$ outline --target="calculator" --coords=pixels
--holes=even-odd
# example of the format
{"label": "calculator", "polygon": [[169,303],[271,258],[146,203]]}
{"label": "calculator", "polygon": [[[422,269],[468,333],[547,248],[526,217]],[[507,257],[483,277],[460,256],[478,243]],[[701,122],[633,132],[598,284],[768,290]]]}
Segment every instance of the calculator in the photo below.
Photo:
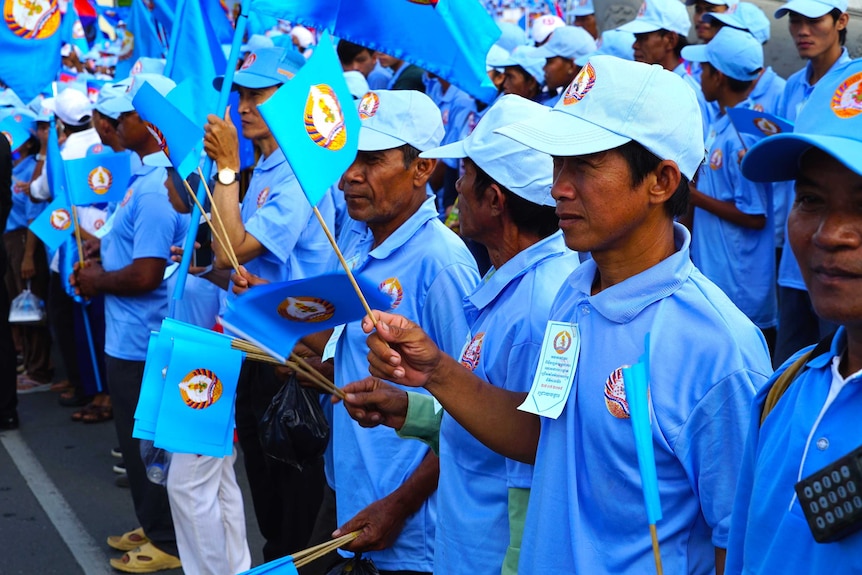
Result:
{"label": "calculator", "polygon": [[862,529],[862,445],[855,450],[800,481],[794,486],[810,529],[815,540],[820,543],[828,543],[840,540]]}

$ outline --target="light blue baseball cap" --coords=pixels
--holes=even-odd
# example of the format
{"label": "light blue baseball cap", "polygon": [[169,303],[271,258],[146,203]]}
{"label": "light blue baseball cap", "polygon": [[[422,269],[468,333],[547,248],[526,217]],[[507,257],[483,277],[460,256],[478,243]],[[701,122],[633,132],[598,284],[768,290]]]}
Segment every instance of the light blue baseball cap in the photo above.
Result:
{"label": "light blue baseball cap", "polygon": [[615,29],[611,29],[603,32],[596,44],[598,49],[591,54],[586,55],[576,59],[575,63],[579,66],[583,67],[592,56],[603,55],[615,56],[630,61],[634,59],[633,50],[633,45],[635,41],[635,37],[633,33]]}
{"label": "light blue baseball cap", "polygon": [[742,162],[742,170],[745,177],[753,181],[764,182],[791,180],[797,178],[801,156],[814,146],[832,156],[851,170],[862,176],[862,60],[853,60],[830,72],[818,81],[806,103],[799,112],[792,133],[780,133],[763,139],[749,149]]}
{"label": "light blue baseball cap", "polygon": [[537,48],[527,46],[523,46],[516,49],[504,58],[497,59],[495,58],[486,60],[486,65],[496,68],[503,68],[511,66],[520,66],[529,74],[541,85],[544,83],[544,66],[546,63],[546,57],[536,55]]}
{"label": "light blue baseball cap", "polygon": [[495,130],[529,147],[553,156],[567,157],[597,153],[619,147],[631,141],[637,142],[661,159],[674,161],[686,177],[692,178],[703,160],[704,146],[701,113],[695,93],[680,76],[659,66],[627,61],[611,56],[594,56],[581,70],[552,109],[541,115]]}
{"label": "light blue baseball cap", "polygon": [[819,18],[831,12],[832,10],[837,9],[843,13],[847,11],[848,5],[847,0],[791,0],[776,10],[774,14],[774,18],[781,18],[790,12],[794,12],[809,18]]}
{"label": "light blue baseball cap", "polygon": [[357,103],[361,124],[358,147],[359,151],[377,151],[395,148],[408,144],[421,151],[431,150],[439,145],[445,133],[441,112],[435,103],[424,93],[412,90],[378,90],[367,92]]}
{"label": "light blue baseball cap", "polygon": [[674,32],[683,36],[687,36],[691,27],[691,23],[687,9],[679,0],[644,0],[634,20],[616,29],[634,34],[648,33],[663,30]]}
{"label": "light blue baseball cap", "polygon": [[572,4],[570,4],[567,14],[575,17],[591,15],[595,13],[593,2],[593,0],[577,0]]}
{"label": "light blue baseball cap", "polygon": [[269,37],[259,34],[252,34],[249,38],[247,43],[242,45],[240,49],[241,56],[251,52],[266,48],[272,48],[276,46]]}
{"label": "light blue baseball cap", "polygon": [[556,29],[551,33],[551,37],[546,43],[532,51],[532,56],[546,59],[556,57],[561,57],[573,60],[591,53],[596,50],[596,43],[592,36],[584,28],[573,26],[565,26]]}
{"label": "light blue baseball cap", "polygon": [[468,157],[494,180],[520,197],[535,204],[553,206],[555,202],[550,195],[553,172],[553,162],[550,156],[496,133],[496,129],[511,124],[514,119],[525,120],[533,116],[542,114],[548,109],[544,106],[516,95],[505,95],[498,99],[486,112],[471,133],[463,140],[423,152],[421,158],[461,158]]}
{"label": "light blue baseball cap", "polygon": [[516,48],[527,44],[527,36],[525,30],[513,23],[509,22],[498,22],[497,25],[501,31],[501,35],[495,44],[505,49],[507,54]]}
{"label": "light blue baseball cap", "polygon": [[757,5],[747,2],[740,2],[737,6],[735,11],[718,13],[720,12],[705,13],[702,19],[706,22],[716,21],[724,25],[739,29],[749,31],[762,45],[770,39],[770,29],[771,25],[770,21],[764,12]]}
{"label": "light blue baseball cap", "polygon": [[116,120],[120,115],[120,106],[112,106],[108,103],[112,100],[125,97],[126,90],[131,83],[131,79],[129,78],[121,82],[115,83],[106,83],[100,89],[94,108],[101,114]]}
{"label": "light blue baseball cap", "polygon": [[143,73],[163,75],[166,64],[166,60],[164,59],[147,57],[141,57],[135,62],[130,71],[130,75],[135,75]]}
{"label": "light blue baseball cap", "polygon": [[114,85],[123,87],[124,91],[121,96],[110,99],[104,102],[99,111],[105,110],[105,115],[109,115],[116,114],[117,117],[124,113],[133,112],[135,109],[132,102],[140,87],[145,83],[149,83],[161,94],[165,96],[174,88],[176,87],[176,83],[163,75],[140,73]]}
{"label": "light blue baseball cap", "polygon": [[12,111],[12,113],[0,121],[0,134],[6,138],[13,152],[30,139],[35,126],[35,122],[33,117],[20,111]]}
{"label": "light blue baseball cap", "polygon": [[747,31],[727,26],[723,26],[708,44],[685,46],[680,53],[685,60],[693,62],[707,62],[728,77],[742,81],[748,81],[756,79],[759,75],[763,67],[763,49],[761,43],[757,40]]}
{"label": "light blue baseball cap", "polygon": [[[243,87],[253,89],[265,88],[282,84],[291,79],[305,63],[305,59],[299,52],[278,47],[271,47],[252,51],[246,56],[239,70],[234,75],[232,88]],[[219,91],[224,81],[224,76],[218,76],[213,81],[213,86]]]}

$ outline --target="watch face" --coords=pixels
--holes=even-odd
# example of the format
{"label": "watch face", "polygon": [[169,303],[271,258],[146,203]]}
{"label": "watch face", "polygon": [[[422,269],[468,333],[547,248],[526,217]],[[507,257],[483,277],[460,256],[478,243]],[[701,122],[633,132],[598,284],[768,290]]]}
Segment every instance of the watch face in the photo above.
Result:
{"label": "watch face", "polygon": [[218,172],[218,181],[224,185],[230,185],[236,181],[236,174],[233,170],[227,169],[223,169]]}

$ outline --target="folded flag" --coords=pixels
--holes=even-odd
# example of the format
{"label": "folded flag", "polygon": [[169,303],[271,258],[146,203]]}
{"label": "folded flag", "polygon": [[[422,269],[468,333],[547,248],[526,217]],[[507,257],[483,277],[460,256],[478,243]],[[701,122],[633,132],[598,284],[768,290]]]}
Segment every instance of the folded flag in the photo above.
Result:
{"label": "folded flag", "polygon": [[[365,314],[365,310],[355,293],[349,278],[346,274],[337,273],[289,282],[284,282],[255,287],[229,303],[222,319],[225,328],[255,343],[270,355],[282,362],[286,361],[298,340],[303,336],[361,319]],[[372,309],[389,309],[392,300],[380,290],[376,284],[356,274],[355,279]]]}
{"label": "folded flag", "polygon": [[330,36],[324,33],[309,60],[295,76],[281,86],[259,109],[277,142],[284,153],[311,205],[316,205],[353,162],[357,151],[360,120]]}
{"label": "folded flag", "polygon": [[290,556],[285,556],[253,568],[238,575],[265,575],[269,574],[288,575],[297,575],[298,572],[294,564],[294,559]]}
{"label": "folded flag", "polygon": [[173,346],[170,337],[161,338],[159,332],[151,332],[149,340],[142,382],[138,402],[134,416],[135,421],[132,436],[139,439],[154,440],[160,405],[164,388],[166,374]]}
{"label": "folded flag", "polygon": [[122,200],[126,191],[131,175],[130,161],[128,152],[111,152],[91,155],[78,159],[65,161],[66,178],[70,199],[72,205],[86,205],[104,202],[118,202]]}
{"label": "folded flag", "polygon": [[759,140],[772,135],[793,131],[793,124],[786,120],[777,116],[753,109],[739,108],[727,108],[728,117],[739,134],[749,134],[754,136]]}
{"label": "folded flag", "polygon": [[64,195],[59,195],[48,206],[30,225],[30,230],[42,240],[48,250],[52,252],[58,249],[61,244],[69,237],[73,230],[73,225],[71,209]]}

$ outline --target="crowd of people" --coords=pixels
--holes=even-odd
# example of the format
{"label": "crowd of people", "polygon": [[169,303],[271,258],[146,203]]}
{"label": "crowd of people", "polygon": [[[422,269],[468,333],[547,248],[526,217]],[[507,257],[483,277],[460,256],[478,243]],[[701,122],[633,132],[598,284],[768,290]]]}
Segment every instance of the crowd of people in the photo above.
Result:
{"label": "crowd of people", "polygon": [[[333,230],[345,264],[389,296],[392,305],[368,318],[305,337],[295,350],[345,392],[344,400],[318,396],[332,432],[325,454],[300,468],[269,456],[259,430],[264,411],[294,375],[289,368],[245,360],[236,392],[236,433],[266,562],[355,531],[339,553],[300,569],[301,573],[326,573],[353,553],[372,560],[382,574],[647,573],[656,569],[623,369],[647,358],[650,421],[662,517],[656,528],[660,560],[668,573],[857,573],[862,571],[862,434],[852,422],[862,404],[862,65],[847,54],[847,0],[788,0],[773,16],[786,20],[803,67],[785,80],[763,62],[772,20],[754,4],[729,0],[646,0],[633,21],[599,33],[591,1],[565,2],[567,20],[544,13],[523,28],[505,21],[485,63],[498,95],[487,103],[409,62],[341,39],[336,51],[361,122],[357,157],[313,210],[259,107],[300,71],[316,47],[312,30],[282,25],[291,42],[263,33],[247,37],[230,87],[237,94],[234,115],[208,115],[202,149],[213,164],[211,210],[224,226],[221,237],[209,238],[212,262],[194,261],[174,319],[212,330],[228,303],[266,283],[310,278],[342,269],[318,219]],[[119,483],[129,488],[138,525],[106,543],[124,553],[110,563],[118,571],[143,573],[182,567],[186,573],[227,575],[251,568],[244,507],[234,468],[236,458],[174,453],[165,486],[150,481],[133,428],[151,334],[167,315],[193,205],[184,183],[133,102],[144,84],[166,96],[176,86],[159,59],[141,59],[127,78],[113,77],[117,47],[85,54],[70,44],[63,48],[64,67],[105,83],[90,95],[78,80],[26,104],[8,87],[0,97],[0,222],[6,225],[0,258],[0,431],[19,428],[18,396],[52,390],[82,423],[114,422],[122,461]],[[80,248],[71,235],[57,251],[47,250],[29,227],[56,195],[46,152],[56,134],[63,162],[109,151],[127,153],[132,172],[122,202],[77,207]],[[757,134],[732,122],[730,109],[750,110],[794,123],[793,132]],[[28,291],[47,304],[46,322],[8,323],[10,300]],[[58,349],[66,379],[54,381],[51,347]]]}

